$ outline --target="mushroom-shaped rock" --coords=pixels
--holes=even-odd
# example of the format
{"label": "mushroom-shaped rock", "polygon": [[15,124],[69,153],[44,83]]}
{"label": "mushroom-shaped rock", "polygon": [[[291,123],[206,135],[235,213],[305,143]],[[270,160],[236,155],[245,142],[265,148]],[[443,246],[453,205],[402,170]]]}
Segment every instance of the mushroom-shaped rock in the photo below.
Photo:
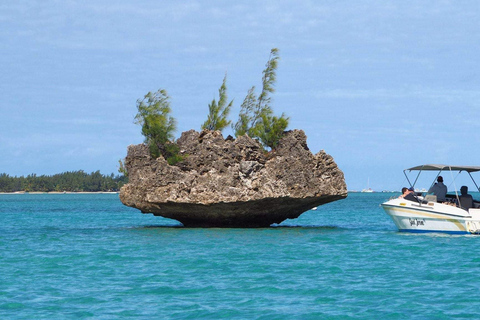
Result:
{"label": "mushroom-shaped rock", "polygon": [[122,187],[120,194],[121,201],[126,205],[139,209],[143,212],[177,220],[187,227],[266,227],[272,224],[295,218],[311,208],[347,197],[347,190],[343,173],[337,166],[332,157],[321,151],[314,156],[308,149],[305,133],[300,130],[286,131],[275,150],[267,155],[259,143],[246,135],[235,139],[229,137],[225,140],[219,131],[211,131],[205,130],[201,132],[191,130],[183,133],[177,142],[184,159],[175,165],[169,165],[165,159],[161,157],[154,159],[150,156],[148,147],[142,144],[129,146],[125,164],[129,177],[129,183]]}

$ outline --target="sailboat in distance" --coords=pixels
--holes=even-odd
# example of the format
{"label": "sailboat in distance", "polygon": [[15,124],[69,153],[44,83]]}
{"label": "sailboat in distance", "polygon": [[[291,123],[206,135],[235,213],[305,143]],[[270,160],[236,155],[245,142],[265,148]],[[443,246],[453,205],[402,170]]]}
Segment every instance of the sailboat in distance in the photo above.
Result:
{"label": "sailboat in distance", "polygon": [[368,177],[367,185],[367,189],[364,189],[360,192],[365,193],[371,193],[375,192],[369,187],[369,179]]}

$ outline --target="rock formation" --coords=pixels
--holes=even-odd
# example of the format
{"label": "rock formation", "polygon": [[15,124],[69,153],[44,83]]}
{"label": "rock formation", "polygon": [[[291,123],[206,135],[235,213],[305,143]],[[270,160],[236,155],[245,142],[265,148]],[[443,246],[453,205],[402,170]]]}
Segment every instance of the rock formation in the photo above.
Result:
{"label": "rock formation", "polygon": [[311,208],[347,197],[347,191],[343,174],[331,157],[322,150],[314,156],[308,149],[304,132],[300,130],[287,131],[274,152],[266,153],[257,141],[247,136],[234,139],[230,136],[225,139],[219,131],[206,131],[198,132],[191,130],[183,133],[177,142],[185,159],[175,165],[169,165],[163,157],[156,159],[150,157],[147,146],[142,144],[129,146],[125,162],[130,182],[121,188],[120,200],[126,205],[139,209],[143,212],[177,220],[187,227],[266,227],[272,224],[295,218]]}

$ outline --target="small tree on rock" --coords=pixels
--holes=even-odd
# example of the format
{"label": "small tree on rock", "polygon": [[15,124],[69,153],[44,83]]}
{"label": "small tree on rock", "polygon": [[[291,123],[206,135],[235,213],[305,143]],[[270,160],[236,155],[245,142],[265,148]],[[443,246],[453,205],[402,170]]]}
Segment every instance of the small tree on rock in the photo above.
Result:
{"label": "small tree on rock", "polygon": [[274,150],[288,125],[289,119],[283,114],[279,117],[273,116],[273,111],[270,105],[271,101],[270,93],[275,91],[274,86],[276,79],[276,72],[279,58],[278,53],[278,49],[275,48],[271,50],[270,57],[263,72],[262,83],[262,91],[258,98],[255,96],[255,87],[253,86],[249,91],[241,106],[241,110],[239,115],[239,119],[233,127],[236,137],[246,134],[254,138],[259,139],[264,146]]}
{"label": "small tree on rock", "polygon": [[122,174],[126,177],[128,177],[128,172],[125,165],[125,160],[123,159],[119,159],[118,162],[119,163],[118,172]]}
{"label": "small tree on rock", "polygon": [[202,129],[215,130],[219,130],[221,131],[231,123],[231,121],[227,119],[231,108],[233,104],[233,99],[227,106],[227,91],[226,82],[227,76],[225,75],[223,82],[219,90],[219,99],[218,104],[214,98],[209,107],[209,113],[207,119],[202,126]]}
{"label": "small tree on rock", "polygon": [[290,119],[283,114],[279,117],[275,116],[266,114],[262,115],[262,119],[259,123],[255,128],[254,136],[258,137],[264,146],[266,146],[272,149],[276,149],[277,146],[284,133],[284,132],[288,125],[289,120]]}
{"label": "small tree on rock", "polygon": [[179,150],[178,146],[172,142],[174,138],[174,133],[176,130],[176,120],[170,114],[171,110],[170,105],[170,98],[165,90],[159,90],[155,93],[150,92],[146,94],[142,100],[137,100],[137,106],[138,112],[135,118],[135,123],[142,126],[142,134],[145,138],[145,142],[148,146],[152,157],[157,158],[162,155],[171,165],[181,160],[181,158],[178,154]]}

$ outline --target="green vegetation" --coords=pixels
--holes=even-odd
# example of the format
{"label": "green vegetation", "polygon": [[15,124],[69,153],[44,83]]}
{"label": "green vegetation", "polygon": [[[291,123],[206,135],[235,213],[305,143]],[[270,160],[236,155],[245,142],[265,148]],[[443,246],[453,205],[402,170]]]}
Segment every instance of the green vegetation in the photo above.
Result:
{"label": "green vegetation", "polygon": [[271,50],[270,57],[263,72],[262,83],[262,92],[257,98],[255,94],[255,85],[250,89],[246,97],[242,103],[238,121],[233,127],[236,137],[247,134],[251,137],[259,139],[264,146],[275,150],[278,143],[289,123],[289,118],[283,114],[279,117],[273,115],[273,110],[271,106],[271,99],[270,94],[275,91],[274,87],[276,80],[276,72],[279,58],[278,53],[278,49],[275,48]]}
{"label": "green vegetation", "polygon": [[18,191],[33,192],[49,192],[53,191],[60,192],[66,191],[71,192],[100,192],[117,191],[127,182],[127,178],[122,175],[103,175],[98,171],[88,174],[81,170],[80,171],[66,172],[60,174],[56,174],[52,176],[31,174],[26,177],[22,176],[18,177],[13,177],[4,173],[0,174],[0,192],[14,192]]}
{"label": "green vegetation", "polygon": [[209,106],[209,113],[207,119],[202,126],[202,129],[213,130],[211,131],[217,130],[221,131],[231,123],[231,121],[227,120],[228,115],[233,104],[233,99],[227,106],[227,91],[226,82],[227,76],[225,75],[223,82],[219,90],[219,98],[218,105],[215,98]]}
{"label": "green vegetation", "polygon": [[128,177],[128,173],[126,168],[124,160],[120,159],[118,160],[119,164],[118,172],[122,174],[126,177]]}
{"label": "green vegetation", "polygon": [[142,134],[145,138],[145,142],[149,147],[152,157],[157,158],[162,155],[170,164],[174,164],[182,159],[179,153],[179,148],[173,141],[176,128],[176,120],[170,116],[171,109],[170,106],[170,98],[165,90],[159,90],[155,93],[150,92],[146,94],[143,100],[137,100],[137,106],[138,112],[135,118],[135,123],[142,126]]}
{"label": "green vegetation", "polygon": [[[275,92],[276,73],[279,58],[278,49],[273,48],[263,73],[262,82],[262,90],[258,98],[255,93],[255,85],[250,89],[241,106],[238,120],[232,127],[237,137],[247,134],[251,137],[259,140],[265,148],[275,149],[289,122],[289,118],[283,114],[279,117],[274,115],[272,107],[270,94]],[[165,90],[161,89],[156,92],[150,92],[141,100],[136,101],[138,112],[135,118],[135,123],[142,126],[142,134],[153,158],[164,157],[172,165],[184,159],[179,153],[179,146],[175,143],[173,134],[176,130],[176,120],[170,116],[170,98]],[[202,125],[202,129],[212,130],[222,130],[232,123],[227,118],[233,104],[233,100],[228,103],[226,80],[226,74],[219,90],[219,97],[218,104],[215,99],[208,105],[209,111],[207,119]],[[120,172],[126,174],[126,170],[120,160]]]}

